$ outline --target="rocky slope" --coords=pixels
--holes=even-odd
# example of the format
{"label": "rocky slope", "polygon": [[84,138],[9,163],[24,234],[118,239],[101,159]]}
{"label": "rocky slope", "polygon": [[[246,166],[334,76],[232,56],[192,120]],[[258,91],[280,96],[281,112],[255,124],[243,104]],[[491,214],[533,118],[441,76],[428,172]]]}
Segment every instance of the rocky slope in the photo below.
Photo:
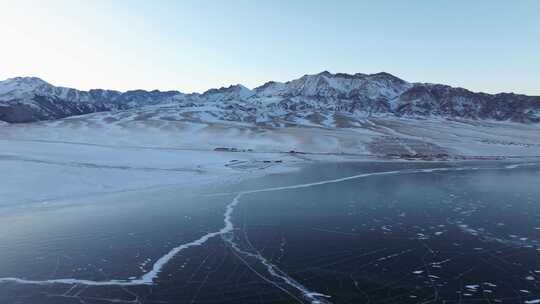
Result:
{"label": "rocky slope", "polygon": [[289,123],[320,124],[327,120],[334,120],[329,124],[335,127],[349,126],[348,120],[369,116],[402,116],[415,118],[436,117],[510,121],[526,123],[540,122],[540,97],[503,93],[494,95],[469,91],[465,89],[436,84],[410,83],[387,73],[367,74],[332,74],[326,71],[315,75],[305,75],[298,79],[283,83],[269,82],[252,90],[241,85],[209,90],[201,94],[183,94],[177,91],[164,92],[139,90],[123,92],[100,89],[85,91],[54,86],[38,78],[30,77],[13,78],[0,82],[0,120],[12,123],[54,119],[70,116],[102,111],[120,110],[151,106],[164,106],[170,111],[171,107],[195,120],[210,121],[216,120],[280,126]]}

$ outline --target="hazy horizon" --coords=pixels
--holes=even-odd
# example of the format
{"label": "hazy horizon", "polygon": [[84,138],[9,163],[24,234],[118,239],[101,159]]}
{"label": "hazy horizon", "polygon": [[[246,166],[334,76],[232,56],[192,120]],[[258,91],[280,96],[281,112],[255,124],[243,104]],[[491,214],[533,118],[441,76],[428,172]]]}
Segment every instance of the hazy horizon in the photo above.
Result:
{"label": "hazy horizon", "polygon": [[338,4],[315,1],[256,3],[245,1],[224,2],[166,1],[151,3],[140,1],[48,1],[45,8],[41,2],[27,0],[18,2],[0,1],[0,15],[5,25],[0,30],[6,46],[0,50],[0,79],[22,76],[38,77],[54,85],[86,90],[96,88],[124,91],[134,89],[178,90],[185,93],[196,92],[237,84],[252,88],[269,81],[286,81],[327,70],[333,73],[359,73],[372,74],[384,71],[410,82],[440,83],[486,93],[511,92],[530,95],[540,95],[540,61],[536,59],[539,52],[540,2],[526,1],[511,3],[503,1],[457,1],[443,5],[427,1],[391,3],[378,3],[363,1],[343,1]]}

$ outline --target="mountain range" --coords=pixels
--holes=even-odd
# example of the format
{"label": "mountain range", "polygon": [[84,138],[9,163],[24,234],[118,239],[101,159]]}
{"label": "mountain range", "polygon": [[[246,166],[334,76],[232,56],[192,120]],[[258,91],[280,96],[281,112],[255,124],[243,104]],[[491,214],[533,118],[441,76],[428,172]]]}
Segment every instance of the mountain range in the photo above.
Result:
{"label": "mountain range", "polygon": [[0,81],[0,121],[18,123],[57,119],[77,115],[106,111],[118,111],[151,106],[172,106],[183,112],[197,113],[200,120],[206,118],[256,124],[272,124],[276,121],[304,121],[317,122],[331,115],[353,118],[371,116],[396,116],[422,119],[428,117],[455,118],[533,123],[540,122],[540,96],[529,96],[510,93],[490,94],[473,92],[466,89],[437,84],[408,82],[385,72],[373,74],[356,74],[332,73],[325,71],[314,75],[305,75],[297,79],[286,82],[268,82],[251,90],[241,85],[237,85],[216,89],[211,89],[203,93],[184,94],[178,91],[138,90],[123,92],[111,90],[95,89],[87,91],[55,86],[37,77],[18,77]]}

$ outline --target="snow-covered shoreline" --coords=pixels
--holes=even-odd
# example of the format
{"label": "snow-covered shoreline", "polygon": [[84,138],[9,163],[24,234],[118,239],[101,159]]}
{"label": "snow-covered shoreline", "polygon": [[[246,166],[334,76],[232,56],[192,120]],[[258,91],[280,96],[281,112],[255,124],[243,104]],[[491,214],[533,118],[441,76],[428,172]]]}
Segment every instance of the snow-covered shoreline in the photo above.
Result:
{"label": "snow-covered shoreline", "polygon": [[[287,170],[294,170],[294,165],[319,161],[341,161],[377,160],[392,156],[410,161],[422,160],[422,155],[447,155],[449,160],[516,158],[520,160],[540,156],[540,130],[538,126],[509,123],[395,119],[366,119],[362,127],[346,128],[324,128],[309,126],[297,126],[281,128],[252,127],[234,124],[152,119],[143,120],[135,119],[127,113],[118,113],[120,119],[108,123],[111,113],[99,113],[55,121],[25,124],[0,124],[0,169],[4,176],[0,188],[0,206],[33,203],[48,203],[52,201],[118,192],[147,190],[163,187],[184,187],[188,189],[218,183],[233,183],[242,179]],[[138,117],[140,113],[131,113]]]}
{"label": "snow-covered shoreline", "polygon": [[[0,167],[5,177],[0,185],[0,206],[11,205],[20,205],[32,203],[49,203],[54,201],[121,192],[154,190],[167,187],[194,189],[214,184],[231,184],[247,178],[259,177],[266,174],[295,170],[291,165],[299,162],[286,156],[273,154],[260,155],[251,153],[234,153],[207,151],[191,151],[145,150],[97,147],[72,144],[33,142],[16,142],[0,139]],[[243,165],[241,169],[231,165],[241,162]],[[289,158],[284,163],[283,158]]]}

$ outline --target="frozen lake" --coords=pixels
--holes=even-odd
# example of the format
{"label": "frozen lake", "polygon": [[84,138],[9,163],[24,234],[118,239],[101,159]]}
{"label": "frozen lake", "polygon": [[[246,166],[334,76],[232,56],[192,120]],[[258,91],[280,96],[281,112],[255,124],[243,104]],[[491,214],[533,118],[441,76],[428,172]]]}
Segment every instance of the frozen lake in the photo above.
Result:
{"label": "frozen lake", "polygon": [[352,162],[309,165],[296,172],[271,175],[242,182],[231,187],[216,186],[189,190],[173,188],[92,196],[55,202],[0,207],[0,303],[313,303],[540,303],[540,165],[496,162],[472,163]]}

